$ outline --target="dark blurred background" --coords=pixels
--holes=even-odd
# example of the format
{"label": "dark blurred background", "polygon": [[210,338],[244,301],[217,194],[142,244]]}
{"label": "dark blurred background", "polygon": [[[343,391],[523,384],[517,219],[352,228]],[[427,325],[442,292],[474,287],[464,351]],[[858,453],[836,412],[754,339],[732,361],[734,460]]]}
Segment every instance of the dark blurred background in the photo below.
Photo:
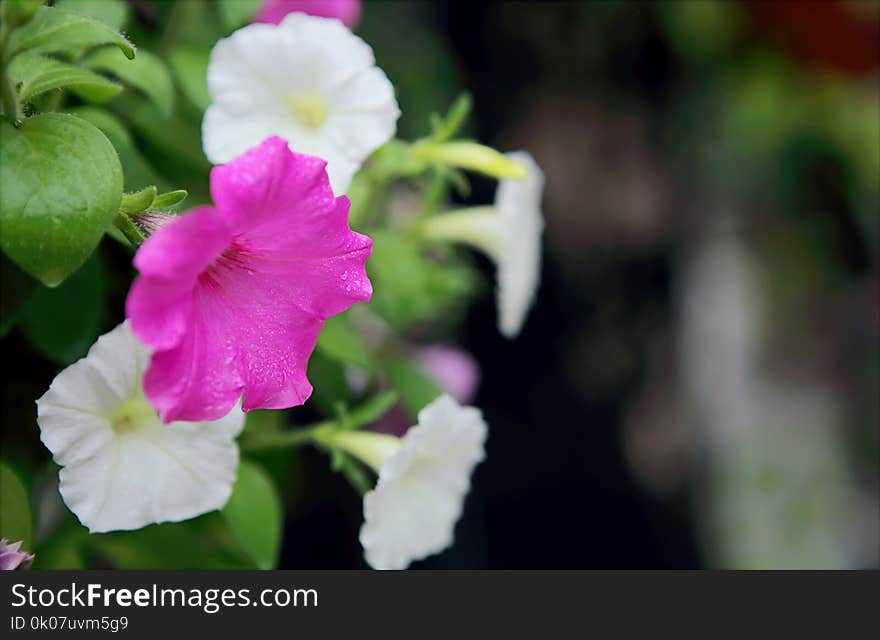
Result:
{"label": "dark blurred background", "polygon": [[[494,301],[486,294],[468,315],[463,344],[476,357],[483,374],[476,400],[492,426],[487,459],[479,469],[453,549],[420,565],[429,568],[663,567],[864,567],[878,564],[878,215],[880,176],[879,4],[874,2],[378,2],[366,2],[361,32],[399,91],[404,138],[421,134],[426,114],[465,89],[475,97],[474,137],[503,150],[528,149],[546,173],[544,276],[536,305],[518,341],[506,341],[496,331]],[[360,506],[343,482],[328,475],[315,481],[339,484],[338,489],[289,524],[282,566],[345,567],[359,563],[359,548],[350,533],[360,524]],[[492,202],[494,182],[476,180],[469,203]],[[479,263],[491,281],[492,264]]]}

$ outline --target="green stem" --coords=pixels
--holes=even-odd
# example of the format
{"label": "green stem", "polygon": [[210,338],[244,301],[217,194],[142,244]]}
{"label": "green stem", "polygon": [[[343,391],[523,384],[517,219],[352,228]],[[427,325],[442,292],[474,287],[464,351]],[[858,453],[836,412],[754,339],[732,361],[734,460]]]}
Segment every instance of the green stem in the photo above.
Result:
{"label": "green stem", "polygon": [[290,430],[270,432],[247,436],[240,441],[240,447],[243,452],[250,452],[270,450],[285,448],[295,448],[315,443],[317,435],[322,431],[333,427],[334,422],[323,422],[310,427]]}
{"label": "green stem", "polygon": [[113,221],[114,226],[121,231],[128,241],[136,248],[140,246],[145,239],[144,235],[139,230],[130,217],[121,211],[118,211]]}

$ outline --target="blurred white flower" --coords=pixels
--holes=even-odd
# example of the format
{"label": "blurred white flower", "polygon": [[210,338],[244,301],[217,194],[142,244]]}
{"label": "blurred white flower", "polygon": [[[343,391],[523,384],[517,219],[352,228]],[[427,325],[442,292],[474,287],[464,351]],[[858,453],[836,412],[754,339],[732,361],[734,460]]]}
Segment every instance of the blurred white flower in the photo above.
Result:
{"label": "blurred white flower", "polygon": [[332,188],[337,195],[345,193],[353,176],[371,152],[393,137],[400,113],[392,85],[382,70],[376,67],[372,49],[337,20],[292,12],[278,24],[251,24],[220,40],[212,51],[208,67],[208,86],[212,101],[204,116],[202,128],[204,152],[213,164],[227,163],[273,134],[285,138],[292,150],[325,159]]}
{"label": "blurred white flower", "polygon": [[473,407],[462,407],[451,397],[444,394],[421,410],[418,416],[418,424],[407,431],[403,438],[377,433],[350,431],[336,434],[332,443],[373,467],[379,475],[376,487],[364,496],[364,523],[359,534],[368,564],[377,569],[404,569],[412,562],[443,550],[452,544],[455,525],[461,514],[463,503],[470,486],[470,478],[474,468],[485,456],[483,445],[487,434],[487,427],[480,411]]}
{"label": "blurred white flower", "polygon": [[507,179],[501,181],[496,194],[495,204],[501,220],[501,250],[498,256],[498,288],[497,295],[499,318],[499,331],[509,339],[518,335],[533,302],[539,281],[541,264],[541,242],[544,226],[541,204],[544,184],[544,175],[531,155],[525,152],[517,152],[506,155],[527,167],[527,177],[522,181]]}
{"label": "blurred white flower", "polygon": [[544,227],[544,220],[541,207],[545,175],[529,153],[520,151],[506,154],[508,158],[525,167],[527,176],[523,179],[508,178],[500,181],[493,207],[476,207],[438,215],[426,220],[423,227],[426,236],[433,239],[465,243],[475,247],[490,256],[497,263],[497,298],[499,331],[508,338],[514,338],[519,334],[534,300],[540,277],[541,263],[541,243]]}
{"label": "blurred white flower", "polygon": [[223,507],[229,498],[240,456],[234,440],[244,425],[244,415],[238,406],[225,417],[213,422],[173,422],[165,426],[143,394],[142,378],[150,353],[132,334],[126,322],[99,338],[86,357],[64,369],[37,403],[41,438],[61,468],[59,492],[69,508],[92,533],[136,529],[153,523],[184,520]]}

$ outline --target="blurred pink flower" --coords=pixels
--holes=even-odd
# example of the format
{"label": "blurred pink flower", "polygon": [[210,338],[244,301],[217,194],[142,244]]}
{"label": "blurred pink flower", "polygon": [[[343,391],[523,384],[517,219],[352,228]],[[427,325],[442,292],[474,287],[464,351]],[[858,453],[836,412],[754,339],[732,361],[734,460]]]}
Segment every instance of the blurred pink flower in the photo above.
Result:
{"label": "blurred pink flower", "polygon": [[469,404],[474,400],[480,377],[480,370],[475,358],[465,350],[444,345],[431,345],[416,350],[415,357],[419,368],[461,404]]}
{"label": "blurred pink flower", "polygon": [[[439,386],[441,390],[449,394],[461,404],[468,404],[473,401],[480,381],[480,370],[476,359],[467,351],[454,347],[439,344],[413,349],[413,356],[418,368]],[[397,405],[373,424],[372,430],[402,437],[412,423],[402,405]]]}
{"label": "blurred pink flower", "polygon": [[279,24],[286,15],[293,12],[300,12],[319,17],[336,18],[352,30],[357,25],[361,12],[361,0],[265,0],[255,17],[253,22]]}
{"label": "blurred pink flower", "polygon": [[22,570],[30,568],[34,558],[34,554],[29,554],[20,550],[22,541],[10,544],[6,538],[0,539],[0,570],[6,571],[9,570]]}
{"label": "blurred pink flower", "polygon": [[325,320],[372,296],[372,286],[363,267],[373,248],[371,239],[350,230],[347,219],[350,203],[346,197],[334,198],[322,159],[290,152],[286,140],[273,136],[228,164],[214,167],[209,178],[215,207],[201,206],[158,229],[139,249],[133,262],[140,272],[133,284],[125,307],[134,333],[155,350],[145,375],[144,391],[166,423],[175,420],[215,420],[229,412],[243,393],[243,410],[286,408],[304,403],[313,389],[306,376],[307,364]]}

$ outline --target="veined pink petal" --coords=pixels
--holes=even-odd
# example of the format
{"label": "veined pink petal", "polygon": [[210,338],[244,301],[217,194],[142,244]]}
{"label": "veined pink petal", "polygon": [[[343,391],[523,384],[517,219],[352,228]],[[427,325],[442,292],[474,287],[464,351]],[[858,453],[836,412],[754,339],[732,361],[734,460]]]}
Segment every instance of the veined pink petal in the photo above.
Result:
{"label": "veined pink petal", "polygon": [[192,311],[192,296],[194,279],[214,261],[230,243],[231,234],[226,225],[210,207],[199,207],[167,224],[147,239],[137,252],[133,262],[142,274],[133,283],[126,302],[126,315],[131,321],[132,330],[145,342],[157,349],[171,348],[178,343],[188,328]]}
{"label": "veined pink petal", "polygon": [[253,21],[258,22],[279,24],[287,14],[297,11],[320,17],[336,18],[350,28],[354,28],[359,20],[361,12],[361,0],[265,0]]}
{"label": "veined pink petal", "polygon": [[[371,297],[372,289],[364,267],[372,247],[371,239],[350,230],[347,219],[349,203],[346,197],[334,198],[321,160],[291,152],[285,140],[271,137],[236,160],[212,170],[211,189],[217,208],[201,208],[158,230],[139,250],[135,263],[141,271],[130,292],[126,308],[135,332],[155,349],[143,387],[164,420],[212,420],[225,415],[243,393],[243,410],[259,408],[278,409],[302,404],[313,390],[306,376],[307,365],[325,319]],[[195,256],[167,255],[172,250]]]}
{"label": "veined pink petal", "polygon": [[203,206],[195,209],[169,223],[148,238],[138,250],[133,261],[140,273],[174,279],[196,276],[209,266],[223,251],[228,245],[231,238],[231,231],[217,216],[211,207]]}

